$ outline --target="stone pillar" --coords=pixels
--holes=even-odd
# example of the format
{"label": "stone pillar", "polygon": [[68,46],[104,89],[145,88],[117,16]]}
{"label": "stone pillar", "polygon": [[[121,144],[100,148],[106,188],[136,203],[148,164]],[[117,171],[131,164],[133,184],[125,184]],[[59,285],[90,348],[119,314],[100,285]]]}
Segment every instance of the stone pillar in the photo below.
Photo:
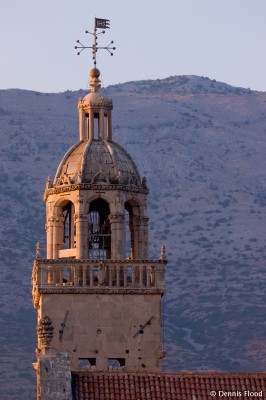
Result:
{"label": "stone pillar", "polygon": [[125,247],[124,222],[125,218],[124,214],[110,214],[109,219],[110,219],[111,229],[111,259],[115,259],[119,260],[125,258]]}
{"label": "stone pillar", "polygon": [[106,137],[108,141],[112,141],[112,115],[110,111],[108,111],[106,129]]}
{"label": "stone pillar", "polygon": [[88,128],[88,138],[89,140],[93,140],[94,138],[94,113],[92,109],[89,110]]}
{"label": "stone pillar", "polygon": [[133,239],[131,239],[133,243],[133,255],[134,259],[143,259],[143,257],[141,257],[141,249],[142,245],[140,241],[140,217],[138,216],[133,216],[132,219],[132,225],[133,225],[130,229],[131,233],[131,237],[133,234]]}
{"label": "stone pillar", "polygon": [[54,220],[53,227],[53,254],[52,258],[54,258],[54,259],[58,258],[59,252],[59,250],[63,249],[63,245],[64,225],[64,217],[62,216],[58,217],[57,216]]}
{"label": "stone pillar", "polygon": [[80,140],[84,140],[86,139],[85,134],[85,115],[84,110],[85,109],[81,108],[79,110],[79,128]]}
{"label": "stone pillar", "polygon": [[148,259],[148,224],[149,218],[147,217],[139,217],[138,228],[138,258],[141,259]]}
{"label": "stone pillar", "polygon": [[98,137],[104,139],[105,139],[104,124],[104,111],[105,110],[101,109],[99,111],[99,120],[98,133]]}
{"label": "stone pillar", "polygon": [[45,226],[46,230],[46,240],[47,246],[46,244],[47,252],[47,258],[49,259],[53,258],[53,229],[54,219],[52,216],[50,219],[49,217]]}
{"label": "stone pillar", "polygon": [[82,213],[77,213],[75,214],[76,234],[76,258],[79,259],[84,259],[88,258],[88,221],[86,215]]}

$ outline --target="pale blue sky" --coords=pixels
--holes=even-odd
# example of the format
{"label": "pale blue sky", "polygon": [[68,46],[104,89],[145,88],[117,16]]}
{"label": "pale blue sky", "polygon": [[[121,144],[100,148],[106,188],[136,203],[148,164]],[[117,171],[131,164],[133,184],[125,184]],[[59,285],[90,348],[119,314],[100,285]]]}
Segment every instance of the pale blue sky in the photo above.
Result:
{"label": "pale blue sky", "polygon": [[266,91],[266,51],[265,47],[266,29],[266,0],[260,0],[133,0],[101,0],[95,1],[71,0],[0,0],[1,5],[0,20],[0,49],[1,53],[0,74],[0,89],[17,88],[49,92],[83,89],[87,87],[89,72],[93,65],[89,50],[77,56],[74,48],[76,39],[80,39],[84,44],[91,45],[92,36],[84,34],[86,29],[93,31],[95,17],[111,19],[111,29],[99,37],[99,44],[106,45],[113,38],[117,49],[113,58],[103,53],[98,55],[98,66],[101,71],[104,86],[135,80],[164,78],[175,75],[195,75],[204,76],[237,86]]}

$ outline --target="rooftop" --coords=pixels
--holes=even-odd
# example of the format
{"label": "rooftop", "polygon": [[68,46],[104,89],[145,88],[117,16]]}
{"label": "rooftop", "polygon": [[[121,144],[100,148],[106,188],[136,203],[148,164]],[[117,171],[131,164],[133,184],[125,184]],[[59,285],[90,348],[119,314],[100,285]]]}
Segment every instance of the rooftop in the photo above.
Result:
{"label": "rooftop", "polygon": [[154,373],[120,372],[115,371],[111,372],[76,372],[72,374],[73,390],[73,398],[76,400],[83,400],[87,399],[94,400],[184,400],[201,400],[216,399],[225,397],[233,399],[240,398],[244,400],[255,398],[266,398],[266,372],[260,373],[201,372],[184,372],[172,373],[168,372]]}

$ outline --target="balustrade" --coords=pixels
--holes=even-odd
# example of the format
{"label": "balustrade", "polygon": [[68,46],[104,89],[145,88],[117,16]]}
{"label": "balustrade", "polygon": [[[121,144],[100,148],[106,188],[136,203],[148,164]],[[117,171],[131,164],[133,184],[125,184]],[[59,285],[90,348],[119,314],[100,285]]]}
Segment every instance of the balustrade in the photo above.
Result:
{"label": "balustrade", "polygon": [[156,288],[164,290],[165,284],[164,280],[165,266],[165,262],[161,260],[138,261],[120,260],[108,262],[109,261],[66,260],[35,260],[37,276],[36,283],[39,289],[51,288],[83,288],[92,289],[99,288],[107,289],[114,288],[118,289],[121,288],[152,289]]}

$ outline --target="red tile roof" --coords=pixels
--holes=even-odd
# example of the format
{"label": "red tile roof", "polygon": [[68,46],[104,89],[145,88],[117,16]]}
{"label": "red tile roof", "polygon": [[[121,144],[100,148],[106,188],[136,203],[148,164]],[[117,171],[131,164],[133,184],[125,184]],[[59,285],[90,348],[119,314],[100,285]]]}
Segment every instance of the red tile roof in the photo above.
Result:
{"label": "red tile roof", "polygon": [[137,372],[72,372],[73,392],[74,400],[201,400],[229,398],[232,400],[241,398],[241,400],[260,399],[266,400],[266,373],[241,373],[211,372],[201,373],[193,372],[175,373],[163,372],[159,373]]}

